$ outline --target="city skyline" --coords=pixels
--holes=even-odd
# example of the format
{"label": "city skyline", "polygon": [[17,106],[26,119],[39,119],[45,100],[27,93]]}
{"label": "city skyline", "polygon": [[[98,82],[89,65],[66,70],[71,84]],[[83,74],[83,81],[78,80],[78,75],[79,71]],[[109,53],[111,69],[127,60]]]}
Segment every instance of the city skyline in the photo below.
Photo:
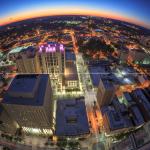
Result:
{"label": "city skyline", "polygon": [[150,28],[149,7],[150,2],[147,0],[84,0],[80,1],[58,0],[1,0],[0,19],[0,149],[15,150],[72,150],[82,149],[87,150],[146,150],[150,149]]}
{"label": "city skyline", "polygon": [[85,0],[81,1],[75,1],[71,2],[67,0],[63,1],[58,0],[56,1],[50,1],[46,0],[42,1],[37,0],[23,1],[14,0],[12,1],[8,0],[6,1],[2,0],[1,3],[0,17],[1,21],[0,25],[3,25],[27,19],[46,16],[63,15],[86,15],[103,17],[115,19],[132,23],[149,28],[150,28],[149,8],[148,7],[150,3],[148,0],[143,1],[139,0],[137,1],[133,0],[131,3],[129,0],[117,1],[112,0],[106,1],[103,0],[99,1],[95,0],[91,2],[90,0],[86,1]]}

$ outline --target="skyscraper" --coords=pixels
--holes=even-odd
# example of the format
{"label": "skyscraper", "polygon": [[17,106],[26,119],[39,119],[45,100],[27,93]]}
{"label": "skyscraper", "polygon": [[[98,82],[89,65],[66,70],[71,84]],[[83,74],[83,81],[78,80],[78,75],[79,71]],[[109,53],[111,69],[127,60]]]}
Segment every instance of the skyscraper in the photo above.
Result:
{"label": "skyscraper", "polygon": [[110,79],[105,79],[101,78],[100,80],[98,89],[97,94],[97,101],[99,105],[100,109],[102,106],[108,105],[110,104],[115,94],[115,88],[112,82],[110,81],[108,80]]}
{"label": "skyscraper", "polygon": [[9,58],[15,62],[19,73],[46,73],[50,75],[51,80],[53,83],[57,88],[58,89],[62,89],[62,85],[64,73],[65,63],[65,55],[64,46],[61,44],[53,42],[42,43],[39,47],[28,46],[30,47],[19,47],[10,51],[9,56]]}
{"label": "skyscraper", "polygon": [[24,74],[20,75],[17,75],[12,82],[8,90],[5,95],[3,100],[2,103],[3,106],[11,117],[11,118],[17,122],[20,127],[22,127],[25,132],[30,133],[49,134],[51,133],[52,125],[52,124],[53,102],[51,97],[52,95],[51,87],[49,79],[49,76],[46,74]]}
{"label": "skyscraper", "polygon": [[40,67],[42,72],[42,73],[46,73],[50,74],[50,78],[52,79],[54,84],[56,85],[58,89],[61,89],[62,87],[62,83],[64,74],[65,62],[65,55],[64,46],[62,44],[51,42],[47,42],[49,43],[45,43],[39,46],[38,54]]}
{"label": "skyscraper", "polygon": [[16,64],[16,68],[17,66],[18,73],[41,73],[41,70],[39,65],[38,56],[36,52],[35,47],[30,46],[28,47],[19,47],[12,49],[9,53],[9,59],[15,62]]}

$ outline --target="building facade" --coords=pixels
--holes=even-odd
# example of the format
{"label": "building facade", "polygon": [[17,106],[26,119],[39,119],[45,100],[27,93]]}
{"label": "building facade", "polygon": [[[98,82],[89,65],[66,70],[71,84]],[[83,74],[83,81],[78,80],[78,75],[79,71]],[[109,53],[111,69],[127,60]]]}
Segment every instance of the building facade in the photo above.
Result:
{"label": "building facade", "polygon": [[27,133],[48,134],[52,133],[52,129],[53,123],[52,125],[53,119],[53,107],[52,94],[50,82],[48,74],[20,74],[22,75],[17,75],[12,82],[10,86],[3,99],[2,104],[5,109],[11,117],[11,118],[17,122],[19,126],[23,128],[23,130]]}
{"label": "building facade", "polygon": [[46,43],[45,43],[39,46],[38,55],[40,67],[42,73],[46,73],[50,74],[50,77],[53,81],[55,86],[57,86],[57,89],[62,89],[62,84],[64,75],[65,63],[65,50],[63,45],[61,44],[50,42]]}
{"label": "building facade", "polygon": [[15,62],[16,64],[18,74],[19,73],[41,73],[41,69],[40,68],[37,54],[34,47],[30,46],[28,47],[20,47],[13,49],[9,52],[9,59]]}
{"label": "building facade", "polygon": [[100,109],[102,106],[108,105],[110,104],[115,94],[115,88],[112,82],[107,79],[105,79],[101,78],[100,80],[98,89],[97,94],[97,101],[99,105]]}
{"label": "building facade", "polygon": [[9,52],[9,56],[10,60],[13,60],[16,64],[17,70],[18,68],[18,73],[46,73],[50,75],[51,80],[54,84],[53,85],[57,87],[58,90],[62,89],[62,85],[63,81],[65,64],[65,50],[63,45],[58,43],[52,42],[42,43],[39,47],[28,46],[30,47],[20,47],[13,49]]}
{"label": "building facade", "polygon": [[0,107],[0,131],[2,131],[8,133],[8,132],[12,134],[15,134],[18,127],[18,124],[12,119],[8,113],[2,106],[1,104]]}

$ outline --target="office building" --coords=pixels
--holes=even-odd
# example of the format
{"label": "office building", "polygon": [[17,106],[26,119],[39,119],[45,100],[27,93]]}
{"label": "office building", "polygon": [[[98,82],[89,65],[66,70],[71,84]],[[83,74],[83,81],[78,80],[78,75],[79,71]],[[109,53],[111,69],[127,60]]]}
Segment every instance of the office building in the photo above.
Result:
{"label": "office building", "polygon": [[22,127],[25,132],[30,133],[45,134],[49,134],[51,133],[52,125],[52,119],[53,107],[52,94],[50,82],[48,74],[20,74],[22,75],[17,75],[13,80],[4,97],[2,104],[4,108],[8,113],[12,119],[16,121],[20,127]]}
{"label": "office building", "polygon": [[62,84],[64,75],[65,61],[65,50],[63,45],[58,43],[51,42],[47,42],[39,46],[38,55],[40,66],[42,73],[46,73],[50,74],[50,78],[51,78],[54,84],[57,88],[58,89],[62,89]]}
{"label": "office building", "polygon": [[12,49],[9,53],[9,59],[15,62],[16,64],[18,74],[19,73],[41,73],[41,69],[40,68],[37,54],[35,50],[35,47],[29,46],[27,47],[19,47]]}
{"label": "office building", "polygon": [[100,80],[98,89],[97,94],[97,101],[99,105],[100,108],[103,106],[109,105],[111,102],[115,94],[115,87],[112,82],[108,79],[101,78]]}
{"label": "office building", "polygon": [[135,100],[138,107],[142,113],[142,114],[144,118],[144,119],[146,122],[150,120],[150,103],[148,99],[144,93],[141,89],[138,89],[134,90],[131,94],[132,96]]}
{"label": "office building", "polygon": [[113,135],[118,134],[122,132],[126,132],[133,127],[132,122],[128,119],[123,116],[120,112],[116,111],[114,107],[107,107],[106,105],[105,111],[103,113],[103,120],[105,132],[110,135]]}
{"label": "office building", "polygon": [[86,110],[85,101],[84,103],[84,98],[78,98],[76,99],[62,100],[58,100],[57,102],[56,119],[56,128],[55,126],[56,131],[55,132],[56,136],[61,137],[85,137],[90,134],[88,120]]}
{"label": "office building", "polygon": [[64,75],[65,61],[65,50],[63,45],[58,43],[52,42],[42,43],[39,47],[28,46],[30,47],[20,47],[13,49],[9,52],[9,58],[15,62],[19,73],[45,73],[49,74],[54,86],[56,86],[58,90],[62,89],[62,84]]}

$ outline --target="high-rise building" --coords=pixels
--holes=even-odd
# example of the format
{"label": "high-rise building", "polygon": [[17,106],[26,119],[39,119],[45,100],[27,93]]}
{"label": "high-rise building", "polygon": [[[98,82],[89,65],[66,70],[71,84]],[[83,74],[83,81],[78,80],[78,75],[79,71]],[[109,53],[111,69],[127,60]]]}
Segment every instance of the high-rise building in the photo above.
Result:
{"label": "high-rise building", "polygon": [[41,70],[39,65],[38,56],[36,52],[35,47],[30,46],[28,47],[19,47],[12,49],[9,53],[9,59],[15,62],[16,64],[16,68],[17,66],[18,73],[41,73]]}
{"label": "high-rise building", "polygon": [[64,46],[61,44],[52,42],[42,43],[39,47],[31,47],[33,46],[25,47],[19,47],[14,49],[9,52],[9,58],[15,62],[19,73],[46,73],[50,75],[51,80],[57,88],[58,89],[62,89],[62,84],[64,75],[65,61],[65,55]]}
{"label": "high-rise building", "polygon": [[17,75],[13,80],[4,97],[2,104],[5,110],[6,110],[13,120],[15,120],[18,124],[24,131],[28,133],[49,134],[51,133],[52,125],[52,119],[53,107],[52,94],[50,82],[48,74],[20,74],[22,75]]}
{"label": "high-rise building", "polygon": [[64,74],[65,62],[65,55],[64,46],[61,44],[56,43],[52,42],[47,42],[49,43],[45,43],[39,46],[38,54],[40,66],[42,73],[46,73],[50,74],[50,78],[52,79],[54,83],[57,87],[59,89],[63,88],[62,87],[62,83]]}
{"label": "high-rise building", "polygon": [[115,88],[112,82],[110,81],[108,80],[110,79],[105,79],[101,78],[100,80],[98,89],[97,94],[97,101],[99,105],[100,109],[102,106],[108,105],[110,104],[115,94]]}

